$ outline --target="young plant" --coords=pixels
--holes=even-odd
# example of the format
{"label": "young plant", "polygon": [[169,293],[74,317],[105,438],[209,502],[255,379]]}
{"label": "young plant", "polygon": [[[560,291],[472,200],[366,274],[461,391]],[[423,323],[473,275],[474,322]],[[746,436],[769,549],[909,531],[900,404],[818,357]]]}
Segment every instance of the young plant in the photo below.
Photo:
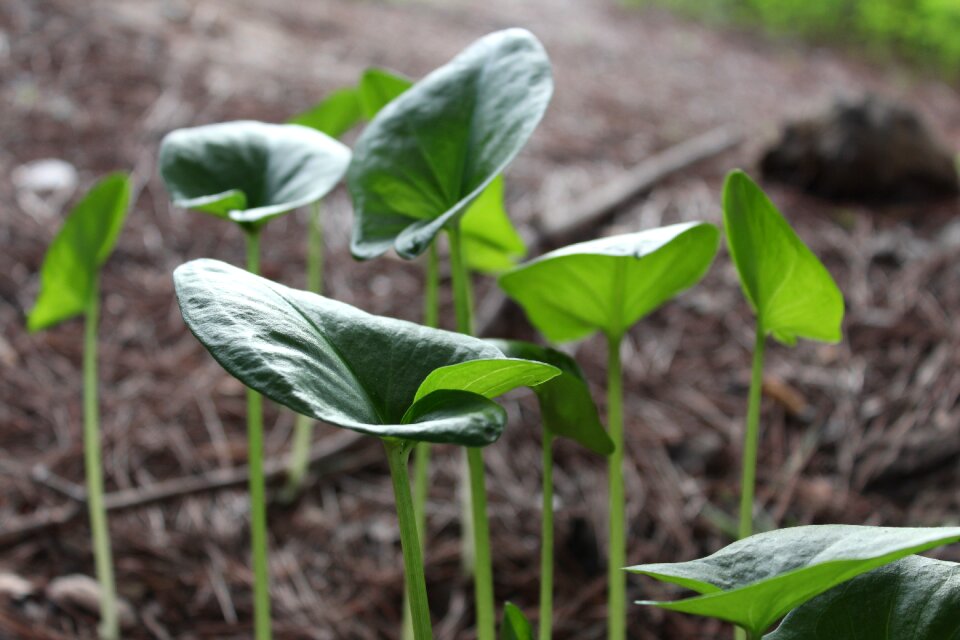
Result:
{"label": "young plant", "polygon": [[755,343],[744,441],[739,529],[739,538],[749,536],[753,530],[753,513],[759,430],[759,418],[765,345],[768,334],[781,343],[792,346],[801,338],[834,343],[840,340],[844,305],[842,295],[825,267],[804,244],[760,188],[742,171],[733,171],[727,176],[723,191],[724,224],[729,251],[736,267],[744,294],[756,316]]}
{"label": "young plant", "polygon": [[625,503],[623,479],[624,447],[622,411],[622,380],[620,354],[622,338],[630,328],[643,317],[680,292],[694,285],[705,273],[716,253],[719,233],[715,226],[704,223],[685,223],[572,245],[546,254],[502,275],[499,280],[502,289],[522,306],[533,325],[551,342],[566,342],[583,338],[600,331],[606,336],[608,348],[607,409],[608,430],[615,448],[609,459],[609,496],[608,637],[612,640],[624,640],[626,619],[625,578],[622,569],[626,563],[625,534]]}
{"label": "young plant", "polygon": [[532,627],[527,619],[519,608],[507,601],[504,606],[504,612],[499,635],[499,640],[533,640],[534,636]]}
{"label": "young plant", "polygon": [[418,640],[432,637],[420,545],[413,513],[406,460],[412,446],[416,441],[450,443],[473,448],[485,446],[498,439],[506,419],[503,409],[488,399],[518,386],[541,384],[559,373],[557,368],[541,363],[505,358],[495,347],[467,336],[423,327],[403,321],[369,315],[350,306],[311,293],[290,289],[215,260],[196,260],[179,267],[174,275],[180,309],[189,328],[225,370],[256,391],[296,412],[344,428],[381,438],[386,449],[397,502],[408,596],[412,611],[414,636]]}
{"label": "young plant", "polygon": [[[458,331],[472,333],[471,307],[461,221],[468,208],[496,178],[519,151],[543,115],[552,92],[549,61],[540,43],[528,32],[514,28],[486,36],[395,99],[373,119],[358,140],[347,177],[356,215],[350,251],[361,260],[377,257],[392,247],[403,257],[412,259],[427,250],[441,230],[448,233]],[[494,604],[482,455],[479,449],[467,449],[475,562],[475,575],[478,637],[482,640],[493,640],[495,633]]]}
{"label": "young plant", "polygon": [[615,447],[602,425],[581,369],[574,359],[559,351],[523,341],[507,340],[489,340],[508,357],[546,362],[558,368],[562,374],[534,388],[540,406],[542,425],[542,457],[543,461],[542,484],[541,582],[538,636],[539,640],[550,640],[552,636],[553,568],[553,467],[552,444],[555,437],[567,437],[600,455],[609,456]]}
{"label": "young plant", "polygon": [[[630,572],[642,574],[695,591],[697,596],[670,602],[643,601],[639,603],[691,614],[716,618],[730,622],[745,630],[749,640],[758,640],[778,619],[822,593],[855,577],[902,558],[960,540],[960,527],[924,528],[871,527],[847,525],[814,525],[797,527],[757,534],[734,543],[705,558],[684,563],[640,565],[628,568]],[[834,599],[821,600],[816,612],[807,611],[801,614],[807,621],[799,637],[807,639],[817,627],[817,618]],[[907,636],[879,634],[864,637],[903,637]],[[844,611],[849,625],[851,608]],[[954,617],[954,630],[958,620]]]}
{"label": "young plant", "polygon": [[97,328],[99,320],[99,271],[114,248],[128,210],[131,188],[128,175],[115,172],[101,179],[72,210],[47,251],[41,271],[41,284],[39,296],[27,319],[28,329],[32,332],[43,330],[82,314],[85,320],[83,368],[84,463],[86,479],[86,498],[90,522],[97,579],[100,587],[100,637],[104,640],[118,640],[119,626],[110,540],[104,500],[103,471],[101,463],[97,371]]}
{"label": "young plant", "polygon": [[[276,125],[250,121],[239,121],[178,130],[165,136],[160,148],[160,171],[175,205],[211,214],[235,222],[246,236],[247,267],[252,274],[259,271],[261,229],[268,221],[295,209],[319,201],[342,178],[350,159],[349,148],[317,131],[297,125]],[[262,400],[257,393],[248,389],[247,398],[251,508],[251,532],[254,573],[255,633],[256,640],[265,640],[271,636],[265,495],[263,472],[263,429]]]}

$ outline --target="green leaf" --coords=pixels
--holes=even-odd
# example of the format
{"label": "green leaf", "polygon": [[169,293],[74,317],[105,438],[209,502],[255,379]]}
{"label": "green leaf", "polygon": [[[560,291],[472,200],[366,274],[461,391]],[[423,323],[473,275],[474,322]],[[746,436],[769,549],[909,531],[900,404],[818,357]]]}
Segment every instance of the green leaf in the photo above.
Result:
{"label": "green leaf", "polygon": [[511,222],[504,207],[504,186],[503,175],[496,177],[468,208],[462,219],[461,227],[465,257],[468,268],[476,272],[492,274],[501,272],[511,268],[526,255],[526,247],[523,240]]}
{"label": "green leaf", "polygon": [[758,534],[736,542],[705,558],[683,563],[638,565],[627,570],[688,588],[703,595],[672,602],[640,602],[670,610],[723,619],[741,626],[754,634],[762,634],[777,620],[796,607],[835,586],[873,569],[907,556],[960,540],[960,527],[945,528],[902,528],[841,525],[821,525],[796,527]]}
{"label": "green leaf", "polygon": [[202,211],[248,226],[257,227],[275,217],[319,200],[331,190],[342,177],[350,160],[350,151],[346,146],[316,130],[294,124],[280,125],[249,121],[237,121],[176,130],[167,135],[162,142],[160,152],[160,172],[176,206]]}
{"label": "green leaf", "polygon": [[507,601],[504,607],[503,621],[500,629],[499,640],[533,640],[534,636],[532,626],[519,608]]}
{"label": "green leaf", "polygon": [[417,390],[415,401],[442,389],[461,390],[471,392],[489,398],[497,397],[521,386],[535,387],[560,374],[560,370],[552,365],[520,359],[499,358],[473,360],[438,368],[431,372]]}
{"label": "green leaf", "polygon": [[100,268],[112,252],[127,214],[131,189],[130,180],[125,173],[112,173],[99,180],[74,207],[47,250],[41,270],[40,292],[35,305],[28,315],[27,324],[31,332],[42,330],[85,312],[93,293]]}
{"label": "green leaf", "polygon": [[299,125],[315,129],[333,138],[338,138],[358,124],[363,118],[363,110],[359,97],[357,89],[348,87],[336,91],[320,102],[306,110],[292,117],[287,123]]}
{"label": "green leaf", "polygon": [[960,631],[960,564],[917,556],[911,556],[857,577],[809,601],[791,612],[774,632],[765,636],[766,640],[868,640],[887,639],[942,640],[957,638]]}
{"label": "green leaf", "polygon": [[177,297],[187,326],[222,366],[247,386],[300,414],[366,434],[412,440],[479,446],[495,441],[502,430],[506,415],[478,396],[463,403],[459,414],[454,410],[456,398],[431,394],[419,401],[427,404],[410,409],[421,383],[437,368],[477,359],[503,358],[498,349],[478,339],[365,313],[353,307],[309,292],[291,289],[216,260],[195,260],[179,267],[174,274]]}
{"label": "green leaf", "polygon": [[592,399],[587,383],[578,363],[571,357],[559,351],[528,342],[515,340],[487,340],[510,358],[521,358],[527,360],[535,360],[553,365],[561,371],[559,375],[535,387],[539,402],[543,426],[554,435],[569,438],[600,455],[609,455],[614,451],[614,446],[600,420],[596,406]]}
{"label": "green leaf", "polygon": [[373,119],[381,109],[413,86],[413,81],[406,77],[381,68],[369,68],[363,72],[357,90],[363,118],[367,120]]}
{"label": "green leaf", "polygon": [[455,222],[478,195],[501,172],[523,146],[544,113],[552,91],[549,61],[540,43],[528,31],[513,29],[490,34],[473,44],[446,65],[430,74],[381,110],[356,142],[354,159],[348,171],[348,182],[356,214],[351,250],[360,259],[376,258],[393,245],[401,256],[411,258],[423,252],[443,226]]}
{"label": "green leaf", "polygon": [[612,337],[620,336],[641,318],[675,295],[696,283],[706,272],[716,252],[719,233],[715,226],[705,223],[684,223],[576,244],[545,254],[500,276],[499,282],[502,289],[522,306],[533,325],[552,342],[565,342],[585,337],[600,330]]}
{"label": "green leaf", "polygon": [[799,337],[828,342],[838,342],[841,338],[841,324],[844,312],[844,302],[840,291],[827,270],[796,234],[762,190],[743,171],[733,171],[727,177],[723,192],[724,223],[729,250],[738,272],[744,293],[755,313],[762,330],[784,344],[794,345]]}

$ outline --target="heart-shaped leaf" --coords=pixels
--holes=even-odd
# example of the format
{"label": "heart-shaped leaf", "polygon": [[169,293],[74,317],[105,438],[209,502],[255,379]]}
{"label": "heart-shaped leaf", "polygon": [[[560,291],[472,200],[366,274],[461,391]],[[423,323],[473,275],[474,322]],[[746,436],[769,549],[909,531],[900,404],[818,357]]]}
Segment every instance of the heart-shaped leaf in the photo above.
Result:
{"label": "heart-shaped leaf", "polygon": [[600,420],[596,406],[592,399],[586,380],[577,362],[569,356],[559,351],[528,342],[515,340],[488,340],[508,357],[544,362],[558,368],[561,374],[533,388],[538,397],[543,426],[554,435],[566,437],[601,455],[608,455],[613,452],[614,446]]}
{"label": "heart-shaped leaf", "polygon": [[627,571],[647,575],[662,581],[680,585],[704,595],[671,602],[641,602],[666,609],[727,620],[759,635],[785,614],[814,597],[850,579],[901,558],[960,540],[960,527],[926,528],[902,528],[843,525],[815,525],[789,528],[754,535],[734,543],[703,559],[673,564],[651,564],[628,567]]}
{"label": "heart-shaped leaf", "polygon": [[503,620],[500,629],[499,640],[533,640],[534,636],[532,626],[519,608],[509,602],[506,602],[504,608]]}
{"label": "heart-shaped leaf", "polygon": [[944,640],[958,637],[960,630],[960,564],[917,556],[910,556],[857,577],[807,602],[788,614],[776,631],[765,636],[765,640],[870,640],[885,639]]}
{"label": "heart-shaped leaf", "polygon": [[438,368],[431,372],[418,388],[415,401],[439,390],[463,390],[490,398],[497,397],[521,386],[535,387],[559,375],[560,370],[552,365],[530,360],[505,358],[501,357],[494,359],[484,359],[472,360]]}
{"label": "heart-shaped leaf", "polygon": [[84,312],[94,291],[99,270],[113,250],[127,213],[131,188],[128,175],[114,172],[97,182],[71,211],[47,251],[41,270],[40,292],[35,305],[28,315],[27,323],[29,331],[37,331],[50,327]]}
{"label": "heart-shaped leaf", "polygon": [[499,282],[504,291],[521,305],[536,328],[552,342],[565,342],[585,337],[600,330],[612,337],[619,337],[641,318],[675,295],[696,283],[706,272],[716,252],[719,234],[715,226],[705,223],[683,223],[571,245],[536,258],[500,276]]}
{"label": "heart-shaped leaf", "polygon": [[498,349],[478,339],[365,313],[353,307],[309,292],[291,289],[216,260],[196,260],[179,267],[174,274],[177,296],[185,321],[193,333],[227,371],[253,389],[300,414],[360,432],[385,437],[479,446],[495,441],[503,427],[505,415],[476,398],[464,404],[463,415],[422,421],[441,409],[449,415],[452,399],[429,393],[417,403],[434,403],[412,408],[419,385],[437,368],[472,360],[504,358]]}
{"label": "heart-shaped leaf", "polygon": [[553,89],[549,61],[540,43],[528,31],[513,29],[490,34],[473,44],[446,65],[427,76],[380,111],[358,139],[347,178],[356,214],[351,250],[360,259],[374,258],[394,246],[400,255],[409,258],[421,254],[444,226],[457,220],[469,205],[515,156],[531,134],[544,112]]}
{"label": "heart-shaped leaf", "polygon": [[293,116],[287,123],[308,127],[319,131],[333,138],[339,138],[363,120],[363,110],[358,97],[358,90],[353,87],[347,87],[335,91],[329,95],[325,99],[306,110]]}
{"label": "heart-shaped leaf", "polygon": [[799,337],[828,342],[838,342],[841,338],[841,323],[845,309],[842,294],[827,270],[796,234],[763,191],[743,171],[733,171],[726,178],[723,193],[724,223],[729,250],[738,272],[744,293],[755,312],[762,330],[784,344],[794,345]]}
{"label": "heart-shaped leaf", "polygon": [[490,274],[498,273],[514,267],[526,254],[525,243],[510,220],[504,207],[504,183],[502,175],[495,178],[471,204],[462,218],[461,227],[464,254],[468,268],[473,271]]}
{"label": "heart-shaped leaf", "polygon": [[372,120],[379,112],[384,107],[412,87],[415,82],[406,77],[381,68],[369,68],[363,72],[357,90],[364,120]]}
{"label": "heart-shaped leaf", "polygon": [[292,124],[281,125],[249,121],[237,121],[176,130],[167,135],[162,142],[160,152],[160,173],[176,205],[209,213],[254,228],[277,216],[319,200],[330,191],[343,176],[350,160],[350,150],[341,143],[314,129]]}

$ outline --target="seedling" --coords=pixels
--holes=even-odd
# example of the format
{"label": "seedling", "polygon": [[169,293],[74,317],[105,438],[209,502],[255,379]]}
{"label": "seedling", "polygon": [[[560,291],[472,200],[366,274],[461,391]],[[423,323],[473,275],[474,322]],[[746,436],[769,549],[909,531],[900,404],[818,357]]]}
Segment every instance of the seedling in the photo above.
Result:
{"label": "seedling", "polygon": [[[268,221],[295,209],[316,202],[332,189],[343,176],[350,158],[348,148],[318,131],[297,125],[275,125],[249,121],[238,121],[178,130],[165,136],[160,148],[160,171],[175,205],[208,213],[238,223],[246,237],[247,267],[253,274],[259,271],[261,229]],[[251,532],[254,571],[255,611],[255,638],[265,640],[271,636],[263,460],[263,429],[262,400],[258,394],[248,389],[247,404],[251,506]]]}
{"label": "seedling", "polygon": [[567,437],[600,455],[611,455],[615,446],[604,430],[581,369],[574,359],[559,351],[523,341],[491,340],[508,357],[542,361],[557,367],[562,374],[534,388],[538,397],[543,426],[542,445],[542,509],[540,606],[538,636],[540,640],[550,640],[552,636],[553,567],[553,468],[552,445],[555,437]]}
{"label": "seedling", "polygon": [[[834,587],[891,562],[944,545],[960,541],[960,527],[926,528],[902,528],[841,525],[816,525],[790,528],[758,534],[736,542],[706,558],[682,563],[640,565],[626,569],[686,588],[702,595],[671,602],[639,602],[665,609],[726,620],[745,630],[750,640],[758,640],[768,628],[787,613]],[[905,637],[880,634],[863,637]],[[814,617],[824,614],[824,609],[818,609]],[[807,634],[817,627],[805,626]],[[845,614],[848,620],[852,609],[846,609]],[[811,616],[809,609],[801,616]],[[832,599],[820,602],[827,605]],[[813,636],[800,634],[805,639]]]}
{"label": "seedling", "polygon": [[799,337],[834,343],[840,340],[844,305],[842,295],[825,267],[804,244],[760,188],[742,171],[733,171],[726,178],[723,193],[724,223],[728,247],[739,276],[743,292],[756,316],[755,342],[744,445],[739,530],[741,539],[753,532],[753,513],[759,429],[759,417],[766,336],[771,335],[779,342],[793,347]]}
{"label": "seedling", "polygon": [[[540,42],[526,31],[515,29],[487,35],[394,100],[373,119],[358,140],[347,178],[356,214],[351,250],[357,259],[375,258],[393,247],[402,257],[413,258],[427,250],[441,230],[448,232],[458,331],[472,333],[468,275],[464,257],[461,220],[465,212],[520,150],[543,115],[552,92],[549,62]],[[479,640],[493,640],[495,634],[494,603],[482,455],[479,449],[468,449],[477,608],[477,627]]]}
{"label": "seedling", "polygon": [[97,579],[101,590],[100,610],[101,620],[99,632],[102,640],[116,640],[120,636],[110,539],[103,495],[103,472],[101,460],[97,376],[97,327],[99,320],[99,271],[113,250],[127,214],[131,189],[128,175],[115,172],[101,179],[72,210],[46,253],[41,271],[41,286],[38,298],[28,317],[28,329],[32,332],[43,330],[82,314],[85,320],[83,367],[84,462],[86,481],[86,498],[90,522]]}
{"label": "seedling", "polygon": [[510,602],[506,602],[504,606],[503,621],[500,629],[499,640],[533,640],[534,636],[531,625],[524,615],[521,610]]}
{"label": "seedling", "polygon": [[605,334],[608,346],[607,413],[608,429],[615,448],[609,459],[609,498],[608,637],[612,640],[623,640],[625,636],[625,576],[621,569],[626,563],[625,536],[625,504],[623,478],[624,443],[622,413],[622,380],[620,354],[622,338],[632,325],[675,295],[695,284],[704,275],[716,252],[719,234],[715,226],[704,223],[686,223],[572,245],[544,255],[502,275],[499,282],[504,291],[521,305],[534,326],[552,342],[566,342],[584,338],[599,331]]}
{"label": "seedling", "polygon": [[179,267],[174,274],[177,295],[185,321],[192,332],[228,372],[259,393],[303,415],[382,439],[386,450],[396,497],[408,595],[412,610],[414,638],[432,638],[420,543],[413,513],[406,460],[415,442],[451,443],[472,448],[485,446],[498,439],[506,420],[504,409],[487,398],[521,385],[540,385],[560,372],[547,364],[505,358],[495,347],[467,336],[423,327],[403,321],[369,315],[350,306],[310,293],[287,288],[215,260],[196,260]]}

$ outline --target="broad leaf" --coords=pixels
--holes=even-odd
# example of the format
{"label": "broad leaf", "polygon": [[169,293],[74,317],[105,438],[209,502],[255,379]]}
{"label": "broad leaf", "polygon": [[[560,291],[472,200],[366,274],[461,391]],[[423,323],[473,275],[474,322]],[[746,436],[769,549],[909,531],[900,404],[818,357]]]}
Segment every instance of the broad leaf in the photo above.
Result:
{"label": "broad leaf", "polygon": [[587,448],[601,455],[608,455],[613,452],[614,446],[600,420],[596,406],[592,399],[587,383],[579,366],[573,358],[559,351],[524,341],[510,340],[487,340],[499,348],[507,357],[544,362],[553,365],[561,371],[559,375],[535,387],[539,402],[543,426],[554,435],[570,438]]}
{"label": "broad leaf", "polygon": [[415,400],[418,400],[440,389],[461,390],[492,398],[499,396],[521,386],[535,387],[559,375],[560,371],[557,367],[537,361],[504,358],[501,356],[494,359],[484,359],[472,360],[439,368],[430,373],[417,390]]}
{"label": "broad leaf", "polygon": [[696,283],[706,272],[716,252],[719,234],[715,226],[705,223],[684,223],[576,244],[545,254],[500,276],[499,282],[504,291],[521,305],[536,328],[552,342],[565,342],[585,337],[600,330],[612,337],[620,336],[641,318],[669,299]]}
{"label": "broad leaf", "polygon": [[357,89],[352,87],[347,87],[333,92],[322,101],[291,118],[287,123],[299,125],[315,129],[333,138],[338,138],[358,124],[363,119],[363,110],[359,97]]}
{"label": "broad leaf", "polygon": [[841,338],[841,324],[844,312],[844,304],[841,292],[824,266],[800,239],[761,189],[742,171],[733,171],[727,177],[723,192],[724,223],[729,250],[738,272],[744,293],[756,314],[762,330],[784,344],[793,345],[800,337],[827,342],[838,342]]}
{"label": "broad leaf", "polygon": [[411,258],[423,252],[443,226],[455,222],[486,186],[506,167],[527,140],[546,109],[552,90],[549,62],[541,44],[528,31],[513,29],[490,34],[473,44],[446,65],[430,74],[381,110],[359,138],[347,178],[356,214],[351,250],[360,259],[377,257],[393,246],[401,256]]}
{"label": "broad leaf", "polygon": [[468,268],[473,271],[491,274],[501,272],[511,268],[526,255],[526,247],[523,240],[511,222],[504,207],[504,187],[502,175],[496,177],[468,208],[462,219],[461,226],[465,258]]}
{"label": "broad leaf", "polygon": [[776,631],[765,636],[766,640],[870,640],[885,639],[944,640],[960,638],[960,564],[917,556],[910,556],[855,578],[807,602],[787,615]]}
{"label": "broad leaf", "polygon": [[114,172],[98,181],[72,210],[47,250],[41,270],[40,291],[35,305],[28,315],[27,323],[29,331],[39,331],[85,312],[93,293],[100,268],[112,252],[128,211],[131,187],[128,175]]}
{"label": "broad leaf", "polygon": [[533,628],[520,609],[508,601],[504,607],[503,619],[500,630],[499,640],[534,640]]}
{"label": "broad leaf", "polygon": [[901,558],[960,540],[960,527],[945,528],[902,528],[841,525],[821,525],[796,527],[758,534],[736,542],[705,558],[684,563],[639,565],[626,570],[685,587],[704,595],[671,602],[641,602],[666,609],[727,620],[757,634],[762,633],[785,614],[812,598],[850,579]]}
{"label": "broad leaf", "polygon": [[413,81],[406,77],[381,68],[368,68],[362,75],[357,90],[363,118],[367,120],[373,119],[382,108],[413,86]]}
{"label": "broad leaf", "polygon": [[[228,372],[253,389],[300,414],[360,432],[385,437],[480,446],[495,441],[503,427],[505,415],[476,394],[429,394],[411,408],[420,385],[434,369],[472,360],[502,358],[500,351],[479,339],[364,313],[354,307],[308,292],[291,289],[218,261],[195,260],[179,267],[174,274],[177,296],[185,321],[192,332]],[[462,401],[460,414],[450,409]]]}
{"label": "broad leaf", "polygon": [[160,172],[176,205],[209,213],[247,226],[258,227],[270,219],[319,200],[331,190],[342,177],[350,160],[350,151],[345,145],[314,129],[293,124],[281,125],[249,121],[237,121],[176,130],[165,137],[160,148]]}

